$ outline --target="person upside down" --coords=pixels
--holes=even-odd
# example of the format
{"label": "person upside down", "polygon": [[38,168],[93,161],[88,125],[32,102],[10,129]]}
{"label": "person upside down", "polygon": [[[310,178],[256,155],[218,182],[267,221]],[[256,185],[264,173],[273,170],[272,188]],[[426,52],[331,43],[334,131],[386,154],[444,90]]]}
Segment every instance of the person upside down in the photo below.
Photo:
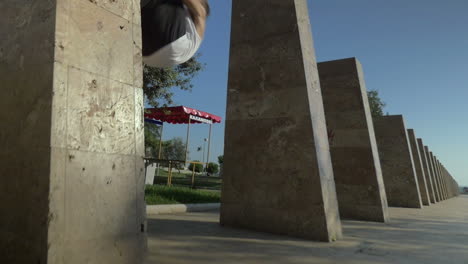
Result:
{"label": "person upside down", "polygon": [[142,19],[143,62],[148,66],[162,68],[175,66],[184,63],[194,56],[201,44],[204,36],[207,18],[210,14],[210,7],[207,0],[142,0],[141,5]]}

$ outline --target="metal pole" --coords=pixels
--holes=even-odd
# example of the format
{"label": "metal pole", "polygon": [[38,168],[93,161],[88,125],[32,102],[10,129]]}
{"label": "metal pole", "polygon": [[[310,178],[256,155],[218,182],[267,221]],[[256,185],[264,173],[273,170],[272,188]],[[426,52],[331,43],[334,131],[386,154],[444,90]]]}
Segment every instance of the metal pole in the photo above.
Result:
{"label": "metal pole", "polygon": [[[161,127],[160,140],[159,145],[158,158],[159,160],[161,159],[162,149],[162,142],[164,127],[164,122]],[[159,177],[161,163],[158,161],[156,177]]]}
{"label": "metal pole", "polygon": [[186,166],[187,162],[188,154],[189,140],[190,128],[191,120],[189,115],[189,117],[187,131],[186,144],[185,161],[184,166]]}
{"label": "metal pole", "polygon": [[207,163],[209,163],[210,151],[211,140],[212,130],[212,124],[210,124],[209,133],[208,143],[207,158]]}
{"label": "metal pole", "polygon": [[206,155],[205,157],[206,142],[206,138],[204,138],[203,141],[203,153],[202,162],[205,163],[205,159]]}

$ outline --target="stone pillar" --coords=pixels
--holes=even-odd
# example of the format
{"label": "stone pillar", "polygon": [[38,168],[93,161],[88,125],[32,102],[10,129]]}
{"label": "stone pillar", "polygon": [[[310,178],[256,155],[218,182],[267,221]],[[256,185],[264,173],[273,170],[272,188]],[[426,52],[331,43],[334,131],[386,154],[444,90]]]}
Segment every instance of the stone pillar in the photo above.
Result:
{"label": "stone pillar", "polygon": [[440,185],[438,179],[437,173],[435,167],[434,158],[433,153],[429,151],[427,147],[426,148],[426,152],[427,150],[429,154],[428,156],[430,161],[430,165],[433,179],[433,181],[435,184],[434,186],[436,190],[436,194],[437,202],[438,202],[442,201],[441,196]]}
{"label": "stone pillar", "polygon": [[424,172],[422,161],[418,144],[415,134],[414,130],[412,129],[408,129],[408,135],[412,153],[416,174],[418,181],[421,197],[423,204],[429,206],[431,202],[430,203],[429,191]]}
{"label": "stone pillar", "polygon": [[422,139],[418,138],[417,140],[423,167],[425,177],[428,189],[430,201],[432,203],[436,203],[436,196],[430,168],[426,150],[425,151],[424,145]]}
{"label": "stone pillar", "polygon": [[439,171],[439,177],[441,184],[442,192],[444,200],[448,199],[447,198],[447,192],[445,182],[444,175],[442,171],[442,165],[438,159],[436,159],[437,163],[438,173]]}
{"label": "stone pillar", "polygon": [[440,197],[441,201],[445,200],[445,197],[443,189],[439,167],[437,156],[433,155],[435,173],[437,180],[439,188]]}
{"label": "stone pillar", "polygon": [[445,189],[446,193],[446,195],[447,199],[451,198],[450,195],[450,188],[449,184],[450,185],[447,173],[446,174],[446,170],[443,164],[441,162],[441,168],[443,176]]}
{"label": "stone pillar", "polygon": [[404,123],[403,116],[398,115],[378,117],[374,121],[375,131],[382,169],[383,178],[389,206],[398,207],[419,208],[423,208],[420,192],[413,161],[411,148],[408,139],[407,131]]}
{"label": "stone pillar", "polygon": [[225,156],[222,192],[221,225],[238,227],[323,241],[331,241],[341,237],[341,226],[338,208],[322,100],[306,0],[285,1],[281,0],[235,0],[233,5],[227,110],[225,137]]}
{"label": "stone pillar", "polygon": [[446,169],[444,165],[441,166],[441,167],[444,178],[445,183],[446,187],[447,197],[449,200],[452,196],[452,189],[450,177],[449,177]]}
{"label": "stone pillar", "polygon": [[0,20],[0,80],[2,91],[0,98],[0,119],[3,124],[0,133],[0,173],[2,177],[0,185],[0,251],[3,263],[93,264],[110,263],[141,263],[145,247],[145,225],[143,141],[143,104],[140,32],[139,19],[139,1],[92,1],[58,0],[44,1],[8,0],[0,2],[2,13]]}
{"label": "stone pillar", "polygon": [[318,66],[326,119],[330,142],[330,148],[339,206],[341,218],[385,222],[388,218],[388,209],[373,125],[362,68],[358,60],[354,58],[319,63]]}

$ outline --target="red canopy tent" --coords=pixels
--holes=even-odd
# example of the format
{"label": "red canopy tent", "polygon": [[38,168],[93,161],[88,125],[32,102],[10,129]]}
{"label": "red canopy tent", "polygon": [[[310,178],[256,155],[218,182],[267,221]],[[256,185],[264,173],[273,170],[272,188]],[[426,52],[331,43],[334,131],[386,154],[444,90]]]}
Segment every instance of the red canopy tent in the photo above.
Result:
{"label": "red canopy tent", "polygon": [[[145,109],[145,121],[152,122],[158,121],[163,123],[178,124],[187,124],[187,133],[186,146],[185,163],[187,163],[187,158],[189,141],[190,129],[190,125],[193,123],[197,124],[204,123],[210,125],[208,142],[207,161],[208,164],[210,152],[212,124],[217,123],[221,123],[221,117],[205,112],[197,110],[196,109],[183,106],[177,106],[175,107],[153,108]],[[160,147],[159,158],[161,158],[161,153],[162,133],[161,131]]]}
{"label": "red canopy tent", "polygon": [[221,123],[221,117],[205,112],[201,111],[191,108],[183,106],[175,106],[177,107],[152,108],[146,109],[144,118],[174,124],[204,123],[212,124],[215,123]]}

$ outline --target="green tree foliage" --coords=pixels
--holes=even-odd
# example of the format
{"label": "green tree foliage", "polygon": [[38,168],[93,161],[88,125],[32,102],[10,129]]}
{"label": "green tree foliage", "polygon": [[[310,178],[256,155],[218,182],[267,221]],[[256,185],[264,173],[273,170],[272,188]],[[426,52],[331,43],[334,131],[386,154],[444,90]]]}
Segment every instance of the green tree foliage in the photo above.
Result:
{"label": "green tree foliage", "polygon": [[[187,168],[191,171],[193,171],[194,165],[195,167],[195,172],[199,172],[198,173],[203,171],[203,165],[198,163],[196,164],[190,163],[189,167]],[[200,161],[196,161],[194,162],[198,162]]]}
{"label": "green tree foliage", "polygon": [[[200,54],[199,54],[185,63],[171,68],[156,68],[144,65],[143,78],[144,83],[143,87],[145,96],[145,105],[149,105],[153,107],[161,107],[173,105],[173,91],[175,87],[185,91],[191,91],[193,86],[191,80],[200,72],[204,69],[204,65],[198,61]],[[145,144],[146,156],[151,157],[157,157],[159,149],[160,128],[154,124],[145,123]]]}
{"label": "green tree foliage", "polygon": [[374,118],[377,117],[383,116],[384,114],[383,110],[386,105],[385,102],[383,102],[379,95],[379,92],[376,90],[372,90],[368,91],[368,98],[370,106],[371,113]]}
{"label": "green tree foliage", "polygon": [[144,83],[143,88],[146,99],[146,103],[154,107],[160,107],[171,106],[173,103],[173,89],[178,88],[185,91],[191,91],[193,87],[192,80],[196,75],[204,69],[205,65],[199,62],[200,53],[187,61],[187,62],[171,68],[159,68],[144,66],[143,75],[143,79]]}
{"label": "green tree foliage", "polygon": [[161,131],[161,127],[155,124],[147,123],[145,123],[144,136],[145,134],[145,153],[146,157],[150,157],[157,158],[158,156],[159,146]]}
{"label": "green tree foliage", "polygon": [[206,169],[209,174],[215,174],[219,172],[219,167],[217,163],[211,162],[209,164],[208,162],[207,168],[208,169]]}
{"label": "green tree foliage", "polygon": [[224,161],[224,155],[220,155],[219,157],[218,155],[218,163],[222,165]]}
{"label": "green tree foliage", "polygon": [[181,161],[185,160],[186,143],[181,139],[183,138],[175,138],[167,141],[163,141],[162,146],[162,159],[175,160],[181,160]]}

